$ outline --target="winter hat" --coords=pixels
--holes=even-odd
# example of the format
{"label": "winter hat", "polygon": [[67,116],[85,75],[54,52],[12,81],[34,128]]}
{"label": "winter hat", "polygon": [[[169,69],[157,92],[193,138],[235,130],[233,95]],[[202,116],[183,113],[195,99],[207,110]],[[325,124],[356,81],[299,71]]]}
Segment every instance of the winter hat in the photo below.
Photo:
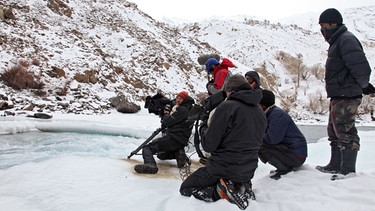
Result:
{"label": "winter hat", "polygon": [[339,11],[333,8],[328,8],[330,9],[327,9],[323,12],[321,14],[319,18],[319,24],[322,23],[335,23],[342,26],[343,20],[342,16]]}
{"label": "winter hat", "polygon": [[249,71],[245,73],[245,77],[251,77],[252,79],[256,81],[257,85],[256,89],[257,88],[261,87],[260,86],[260,81],[259,74],[255,71]]}
{"label": "winter hat", "polygon": [[275,104],[275,96],[272,91],[266,90],[262,90],[263,97],[262,98],[259,104],[260,104],[266,107],[267,108]]}
{"label": "winter hat", "polygon": [[187,92],[186,91],[182,91],[178,93],[177,96],[182,98],[185,99],[189,96]]}
{"label": "winter hat", "polygon": [[214,58],[211,58],[207,60],[205,64],[206,68],[207,73],[208,72],[212,71],[214,66],[219,65],[219,64],[218,60]]}
{"label": "winter hat", "polygon": [[244,76],[243,76],[239,74],[234,74],[236,75],[232,75],[228,80],[225,86],[224,90],[227,91],[234,91],[236,88],[245,83],[247,83],[247,82]]}

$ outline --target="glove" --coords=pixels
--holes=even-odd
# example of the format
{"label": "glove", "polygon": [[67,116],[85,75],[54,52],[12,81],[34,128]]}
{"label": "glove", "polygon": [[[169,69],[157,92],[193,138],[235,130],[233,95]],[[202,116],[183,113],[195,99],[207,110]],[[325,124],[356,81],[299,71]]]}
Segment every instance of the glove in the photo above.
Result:
{"label": "glove", "polygon": [[375,93],[375,89],[373,85],[370,83],[368,83],[368,86],[364,88],[363,89],[363,94],[365,95],[374,94]]}

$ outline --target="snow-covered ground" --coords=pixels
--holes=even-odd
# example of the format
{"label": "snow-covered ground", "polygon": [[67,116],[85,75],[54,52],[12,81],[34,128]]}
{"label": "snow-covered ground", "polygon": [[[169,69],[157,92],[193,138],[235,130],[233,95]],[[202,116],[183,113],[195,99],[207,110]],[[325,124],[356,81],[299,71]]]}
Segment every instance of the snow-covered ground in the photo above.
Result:
{"label": "snow-covered ground", "polygon": [[[133,169],[134,163],[142,161],[141,155],[134,155],[129,161],[126,157],[154,131],[160,124],[158,117],[143,110],[135,114],[121,114],[116,112],[106,115],[69,115],[55,114],[51,120],[32,119],[20,116],[12,117],[0,117],[0,168],[0,209],[9,211],[18,210],[111,210],[156,210],[160,211],[223,210],[239,210],[236,206],[223,200],[213,203],[208,203],[197,200],[193,197],[188,198],[178,194],[181,181],[175,161],[158,161],[164,168],[156,175],[147,176],[137,175]],[[357,176],[346,180],[330,181],[330,175],[315,171],[315,165],[327,164],[329,157],[329,145],[326,137],[308,145],[309,156],[304,165],[297,171],[288,174],[276,181],[269,178],[269,172],[274,167],[260,163],[252,182],[257,199],[251,202],[247,210],[364,210],[362,211],[375,210],[375,161],[373,157],[375,135],[374,131],[359,131],[361,143],[357,164]],[[190,147],[189,154],[194,161],[199,160]],[[194,170],[199,162],[194,162]]]}

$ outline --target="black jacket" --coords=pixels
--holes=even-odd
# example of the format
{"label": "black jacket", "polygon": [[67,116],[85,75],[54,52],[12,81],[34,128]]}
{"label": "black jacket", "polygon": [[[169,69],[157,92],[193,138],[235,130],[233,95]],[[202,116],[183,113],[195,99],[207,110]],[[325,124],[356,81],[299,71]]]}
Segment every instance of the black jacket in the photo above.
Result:
{"label": "black jacket", "polygon": [[248,181],[252,178],[257,167],[258,157],[258,153],[266,128],[267,121],[264,112],[258,105],[262,97],[262,92],[260,89],[254,90],[246,82],[240,90],[232,93],[227,100],[221,103],[217,108],[214,114],[209,128],[203,132],[202,141],[202,146],[205,151],[212,153],[206,165],[208,172],[213,176],[227,179],[231,179],[237,182],[243,182]]}
{"label": "black jacket", "polygon": [[175,112],[174,112],[170,115],[167,114],[163,116],[162,121],[162,125],[166,127],[166,131],[165,138],[177,141],[186,146],[190,137],[192,130],[192,128],[194,121],[187,121],[191,109],[194,103],[194,100],[189,96],[178,106]]}
{"label": "black jacket", "polygon": [[336,98],[340,97],[349,98],[362,96],[362,89],[368,86],[371,70],[363,49],[360,43],[352,33],[348,31],[346,26],[342,25],[337,30],[332,36],[329,41],[330,46],[328,50],[328,57],[326,63],[326,71],[325,76],[327,96],[331,98]]}

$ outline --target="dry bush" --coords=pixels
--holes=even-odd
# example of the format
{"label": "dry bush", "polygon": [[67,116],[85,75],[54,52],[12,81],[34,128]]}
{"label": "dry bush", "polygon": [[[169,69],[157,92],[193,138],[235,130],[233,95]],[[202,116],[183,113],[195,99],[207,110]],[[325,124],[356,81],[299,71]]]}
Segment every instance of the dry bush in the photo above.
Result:
{"label": "dry bush", "polygon": [[207,92],[200,92],[196,94],[197,100],[196,99],[196,104],[204,105],[203,104],[204,101],[208,96]]}
{"label": "dry bush", "polygon": [[297,75],[297,80],[295,81],[298,88],[300,85],[300,80],[304,80],[306,81],[310,76],[310,72],[308,67],[304,64],[303,63],[303,58],[302,54],[297,54],[295,57],[287,53],[282,51],[278,51],[275,56],[276,59],[284,66],[286,70],[293,74]]}
{"label": "dry bush", "polygon": [[2,81],[8,86],[12,87],[12,88],[17,90],[26,89],[41,89],[45,86],[43,82],[38,82],[33,74],[27,71],[28,70],[23,67],[24,66],[18,65],[7,70],[1,75],[0,80]]}
{"label": "dry bush", "polygon": [[320,115],[326,114],[329,110],[329,101],[327,98],[323,97],[320,90],[317,90],[315,95],[310,95],[309,98],[309,103],[308,108],[315,114],[322,114]]}
{"label": "dry bush", "polygon": [[40,66],[41,64],[40,60],[38,60],[34,58],[34,60],[33,58],[31,63],[36,66]]}
{"label": "dry bush", "polygon": [[258,66],[260,67],[256,67],[252,68],[260,75],[260,83],[262,87],[266,89],[273,90],[273,87],[279,86],[278,81],[278,77],[274,74],[269,72],[266,67],[266,62],[263,62],[263,63]]}
{"label": "dry bush", "polygon": [[55,93],[59,96],[66,96],[68,92],[70,84],[71,84],[71,81],[67,81],[64,86],[65,87],[57,87],[55,91]]}
{"label": "dry bush", "polygon": [[96,72],[93,70],[87,70],[89,71],[85,71],[84,74],[78,73],[75,74],[74,79],[79,82],[82,83],[90,83],[94,84],[97,83],[98,79],[96,76]]}
{"label": "dry bush", "polygon": [[17,63],[20,63],[18,64],[27,69],[30,65],[30,63],[26,60],[21,60]]}
{"label": "dry bush", "polygon": [[323,81],[325,75],[325,71],[324,67],[320,64],[317,64],[313,65],[310,69],[310,70],[312,74],[313,75],[319,80]]}
{"label": "dry bush", "polygon": [[296,103],[297,97],[294,91],[292,90],[286,90],[281,92],[280,93],[280,107],[282,108],[288,113],[294,108],[296,107]]}
{"label": "dry bush", "polygon": [[361,114],[366,114],[371,113],[372,109],[373,111],[375,106],[374,107],[375,100],[372,96],[368,95],[366,95],[362,98],[362,102],[358,110],[358,113]]}

